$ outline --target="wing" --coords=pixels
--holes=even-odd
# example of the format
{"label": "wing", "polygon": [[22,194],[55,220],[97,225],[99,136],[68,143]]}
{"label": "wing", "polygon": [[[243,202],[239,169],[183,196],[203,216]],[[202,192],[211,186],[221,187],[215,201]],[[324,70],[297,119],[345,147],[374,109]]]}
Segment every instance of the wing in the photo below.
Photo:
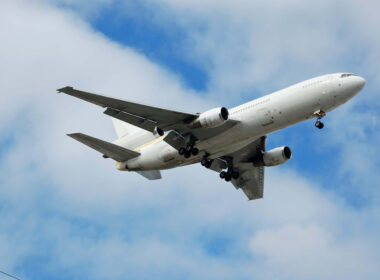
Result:
{"label": "wing", "polygon": [[255,167],[250,163],[241,163],[236,165],[236,169],[238,169],[240,174],[238,180],[232,179],[232,184],[238,189],[242,189],[250,201],[251,200],[263,198],[264,184],[264,167]]}
{"label": "wing", "polygon": [[107,108],[104,113],[108,115],[141,128],[154,133],[157,128],[167,131],[170,130],[175,130],[182,135],[190,133],[199,140],[203,140],[214,136],[227,130],[236,124],[238,122],[230,119],[222,126],[214,128],[210,128],[190,129],[187,125],[192,121],[198,117],[198,114],[194,114],[170,110],[121,100],[78,90],[71,87],[66,87],[56,90],[59,91],[92,103],[102,107]]}
{"label": "wing", "polygon": [[94,149],[103,154],[104,157],[108,157],[120,162],[122,162],[136,157],[140,155],[140,153],[135,152],[114,144],[96,138],[80,133],[76,133],[67,135],[78,141]]}
{"label": "wing", "polygon": [[254,160],[260,153],[266,149],[266,136],[263,136],[240,150],[228,155],[233,158],[233,162],[234,168],[238,170],[240,175],[238,180],[232,179],[232,184],[238,189],[242,189],[250,201],[251,200],[263,198],[264,184],[264,166],[257,167],[253,165]]}
{"label": "wing", "polygon": [[[91,93],[74,89],[71,87],[66,87],[57,90],[58,92],[62,92],[67,94],[95,104],[99,106],[114,109],[104,112],[107,114],[125,121],[122,117],[129,118],[136,117],[141,121],[145,120],[160,124],[160,128],[164,129],[176,123],[183,122],[190,122],[195,119],[197,115],[160,108],[136,103],[121,100]],[[139,122],[131,123],[135,125]],[[121,116],[117,116],[120,112]],[[125,113],[127,116],[123,116]]]}
{"label": "wing", "polygon": [[[257,167],[253,165],[256,157],[263,151],[265,151],[266,145],[266,136],[264,136],[254,141],[245,147],[233,153],[226,155],[221,159],[227,161],[232,159],[232,162],[235,170],[239,171],[239,177],[237,180],[233,179],[231,181],[236,189],[242,189],[250,201],[251,200],[263,198],[264,184],[264,166]],[[212,169],[216,171],[216,169]]]}

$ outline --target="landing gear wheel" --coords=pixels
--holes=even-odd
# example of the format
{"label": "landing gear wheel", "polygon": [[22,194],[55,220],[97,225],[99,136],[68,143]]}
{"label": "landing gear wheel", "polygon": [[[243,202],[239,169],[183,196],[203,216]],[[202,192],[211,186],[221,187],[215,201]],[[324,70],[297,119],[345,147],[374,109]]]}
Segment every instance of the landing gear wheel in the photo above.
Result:
{"label": "landing gear wheel", "polygon": [[320,121],[318,120],[315,124],[315,125],[318,129],[322,129],[324,126],[324,124]]}
{"label": "landing gear wheel", "polygon": [[197,148],[192,148],[191,153],[194,157],[195,156],[199,154],[199,149]]}
{"label": "landing gear wheel", "polygon": [[178,150],[178,152],[180,155],[184,155],[186,151],[186,149],[182,147]]}
{"label": "landing gear wheel", "polygon": [[190,158],[191,154],[190,152],[186,151],[184,155],[184,157],[187,158],[185,159]]}
{"label": "landing gear wheel", "polygon": [[240,172],[234,171],[233,171],[231,175],[233,179],[236,179],[234,180],[238,179],[240,174],[238,173]]}
{"label": "landing gear wheel", "polygon": [[227,173],[224,171],[222,171],[219,176],[220,176],[221,179],[224,179],[226,177]]}
{"label": "landing gear wheel", "polygon": [[206,158],[203,158],[201,161],[201,165],[207,168],[210,168],[213,162],[213,160],[210,160]]}
{"label": "landing gear wheel", "polygon": [[225,178],[224,178],[226,182],[227,182],[231,181],[232,177],[230,173],[229,175],[228,172],[225,176]]}

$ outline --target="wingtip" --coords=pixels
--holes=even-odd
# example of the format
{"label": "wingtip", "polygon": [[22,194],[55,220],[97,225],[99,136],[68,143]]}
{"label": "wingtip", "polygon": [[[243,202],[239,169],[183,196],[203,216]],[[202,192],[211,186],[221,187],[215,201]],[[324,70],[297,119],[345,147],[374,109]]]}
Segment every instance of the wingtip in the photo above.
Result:
{"label": "wingtip", "polygon": [[65,134],[68,136],[72,138],[76,138],[74,137],[81,135],[81,133],[68,133],[70,134]]}
{"label": "wingtip", "polygon": [[57,90],[58,93],[63,93],[61,92],[65,93],[65,92],[73,90],[73,87],[71,86],[68,86],[58,89]]}

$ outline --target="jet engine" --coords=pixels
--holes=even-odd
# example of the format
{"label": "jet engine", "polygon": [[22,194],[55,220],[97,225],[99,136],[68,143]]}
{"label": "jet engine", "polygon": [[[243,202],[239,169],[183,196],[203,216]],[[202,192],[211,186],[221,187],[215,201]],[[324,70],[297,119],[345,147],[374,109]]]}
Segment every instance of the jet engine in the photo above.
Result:
{"label": "jet engine", "polygon": [[292,154],[291,149],[287,146],[281,146],[266,152],[261,155],[259,159],[254,162],[254,165],[259,166],[274,166],[282,164],[286,162],[291,158]]}
{"label": "jet engine", "polygon": [[198,118],[191,122],[189,126],[192,128],[212,128],[217,127],[222,125],[227,121],[229,116],[229,112],[227,108],[223,107],[218,107],[220,108],[215,108],[200,114]]}

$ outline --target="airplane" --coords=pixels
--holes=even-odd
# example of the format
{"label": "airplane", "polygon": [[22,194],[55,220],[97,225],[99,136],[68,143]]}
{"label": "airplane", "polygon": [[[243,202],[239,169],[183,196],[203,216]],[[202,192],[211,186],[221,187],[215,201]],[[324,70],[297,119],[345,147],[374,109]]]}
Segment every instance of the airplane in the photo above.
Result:
{"label": "airplane", "polygon": [[102,153],[104,158],[110,158],[116,161],[117,169],[123,171],[134,171],[150,180],[161,179],[161,170],[198,163],[210,170],[218,172],[221,179],[232,183],[236,189],[241,189],[250,200],[263,198],[264,188],[264,167],[275,166],[286,163],[292,156],[292,150],[287,146],[282,146],[266,151],[266,143],[267,135],[273,132],[312,118],[316,118],[315,126],[320,130],[325,126],[320,120],[329,112],[346,102],[362,90],[366,82],[364,78],[351,73],[334,73],[307,80],[233,108],[217,107],[202,113],[186,113],[117,99],[78,90],[70,86],[56,90],[106,108],[104,113],[112,118],[118,139],[111,143],[80,133],[67,134],[72,138]]}

